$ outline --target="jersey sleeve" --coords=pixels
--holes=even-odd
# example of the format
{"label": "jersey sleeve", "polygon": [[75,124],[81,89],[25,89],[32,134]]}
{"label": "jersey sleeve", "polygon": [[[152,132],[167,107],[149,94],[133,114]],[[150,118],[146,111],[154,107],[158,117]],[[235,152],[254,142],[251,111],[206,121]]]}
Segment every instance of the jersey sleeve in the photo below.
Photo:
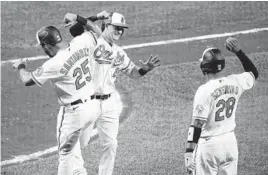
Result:
{"label": "jersey sleeve", "polygon": [[40,67],[38,67],[35,71],[31,72],[31,75],[33,80],[37,85],[41,86],[48,80],[54,79],[59,77],[62,75],[59,72],[58,68],[57,70],[57,64],[52,58],[46,62]]}
{"label": "jersey sleeve", "polygon": [[122,52],[123,54],[123,62],[120,66],[121,73],[122,72],[125,74],[130,75],[132,71],[135,66],[135,65],[130,59],[124,51]]}
{"label": "jersey sleeve", "polygon": [[96,35],[92,32],[91,31],[88,31],[84,32],[82,35],[81,34],[79,39],[82,40],[80,41],[86,43],[91,46],[93,45],[94,47],[97,43],[97,39]]}
{"label": "jersey sleeve", "polygon": [[207,119],[209,115],[211,100],[211,95],[206,93],[204,88],[199,88],[196,93],[194,98],[193,107],[193,119],[196,119],[207,120]]}
{"label": "jersey sleeve", "polygon": [[248,90],[254,87],[255,82],[255,78],[253,74],[250,72],[243,72],[245,73],[237,74],[233,75],[233,76],[238,84],[240,85],[243,90]]}

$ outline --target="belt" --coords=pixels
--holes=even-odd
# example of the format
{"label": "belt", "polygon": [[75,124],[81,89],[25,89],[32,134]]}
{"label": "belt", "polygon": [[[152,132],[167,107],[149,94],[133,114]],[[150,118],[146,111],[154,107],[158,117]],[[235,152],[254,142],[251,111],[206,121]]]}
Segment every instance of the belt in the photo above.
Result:
{"label": "belt", "polygon": [[91,96],[91,100],[96,99],[104,100],[108,99],[111,95],[112,94],[107,94],[105,95],[93,95]]}
{"label": "belt", "polygon": [[[94,99],[104,100],[108,99],[111,95],[112,94],[108,94],[104,95],[93,95],[90,97],[92,101]],[[69,104],[72,106],[82,103],[84,102],[80,99],[79,99]]]}
{"label": "belt", "polygon": [[84,102],[80,99],[79,99],[69,104],[72,106],[82,103]]}

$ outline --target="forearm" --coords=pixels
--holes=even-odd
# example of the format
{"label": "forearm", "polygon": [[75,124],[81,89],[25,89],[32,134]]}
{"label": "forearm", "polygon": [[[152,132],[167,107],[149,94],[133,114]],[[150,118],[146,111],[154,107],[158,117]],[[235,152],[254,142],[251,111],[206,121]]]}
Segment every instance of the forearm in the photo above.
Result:
{"label": "forearm", "polygon": [[87,24],[85,26],[85,30],[90,31],[92,31],[97,34],[98,38],[100,36],[102,32],[100,28],[95,24],[91,21],[89,20],[87,20]]}
{"label": "forearm", "polygon": [[88,18],[87,19],[81,16],[77,15],[77,22],[83,25],[87,31],[92,31],[98,35],[99,37],[101,34],[101,30],[97,25],[92,22],[94,22],[99,19],[95,16],[92,16]]}
{"label": "forearm", "polygon": [[131,72],[130,77],[133,78],[139,78],[143,76],[147,73],[150,72],[145,70],[144,69],[137,66],[135,66]]}
{"label": "forearm", "polygon": [[242,50],[239,50],[236,54],[239,59],[241,62],[243,67],[246,72],[252,72],[255,77],[256,80],[258,77],[258,71],[254,64],[252,62],[246,55]]}
{"label": "forearm", "polygon": [[193,152],[195,148],[197,143],[198,143],[201,133],[201,129],[203,125],[206,122],[203,120],[197,119],[193,119],[191,123],[191,126],[189,128],[187,141],[186,152]]}
{"label": "forearm", "polygon": [[35,84],[33,80],[32,81],[31,73],[24,68],[23,68],[19,70],[20,78],[26,87],[27,86],[31,86]]}
{"label": "forearm", "polygon": [[186,148],[186,152],[193,152],[195,150],[196,144],[196,143],[191,142],[187,142]]}

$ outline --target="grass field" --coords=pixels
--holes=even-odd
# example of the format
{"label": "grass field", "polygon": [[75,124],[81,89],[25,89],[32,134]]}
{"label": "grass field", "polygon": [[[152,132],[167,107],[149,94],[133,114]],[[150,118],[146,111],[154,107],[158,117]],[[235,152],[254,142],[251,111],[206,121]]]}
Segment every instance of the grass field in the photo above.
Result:
{"label": "grass field", "polygon": [[[191,119],[191,112],[193,96],[197,88],[204,80],[197,62],[191,62],[197,60],[208,45],[215,45],[223,49],[224,38],[209,40],[128,50],[129,56],[136,62],[140,59],[146,59],[151,53],[159,55],[163,65],[140,80],[132,80],[124,76],[120,76],[117,82],[121,92],[129,105],[125,114],[126,119],[121,123],[118,139],[119,144],[117,154],[114,174],[131,175],[155,174],[164,175],[182,174],[185,172],[183,155],[188,126]],[[7,60],[19,57],[39,55],[43,53],[32,48],[35,42],[35,31],[44,25],[53,24],[58,25],[66,12],[73,12],[88,16],[102,10],[116,10],[125,14],[127,21],[131,27],[127,32],[120,44],[125,45],[208,34],[244,30],[257,27],[267,27],[268,22],[268,2],[262,2],[123,2],[42,2],[38,3],[30,2],[1,2],[1,60]],[[37,87],[25,88],[19,80],[17,73],[12,70],[11,65],[1,66],[1,144],[2,160],[6,160],[14,156],[46,149],[56,144],[55,135],[56,117],[58,105],[48,84],[42,90]],[[239,174],[248,175],[263,175],[268,174],[268,146],[267,132],[268,122],[267,116],[268,110],[268,59],[267,61],[268,51],[267,31],[254,34],[237,36],[242,43],[242,46],[256,65],[260,73],[256,87],[243,95],[237,110],[237,126],[236,133],[239,144]],[[29,175],[34,174],[43,175],[56,174],[57,164],[57,154],[34,161],[6,167],[2,167],[2,174],[10,175],[17,174]],[[95,140],[83,152],[86,168],[90,174],[97,174],[98,161],[101,149],[99,141]],[[223,52],[227,57],[226,75],[232,72],[238,73],[243,70],[240,63],[226,51]],[[33,69],[45,61],[35,61],[28,66]],[[61,28],[66,40],[70,40],[66,29]]]}

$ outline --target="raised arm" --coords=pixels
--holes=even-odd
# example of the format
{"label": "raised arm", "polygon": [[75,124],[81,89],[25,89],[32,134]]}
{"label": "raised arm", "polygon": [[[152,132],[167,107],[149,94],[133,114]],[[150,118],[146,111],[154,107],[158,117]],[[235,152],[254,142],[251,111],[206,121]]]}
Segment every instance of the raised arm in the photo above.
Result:
{"label": "raised arm", "polygon": [[106,19],[109,17],[109,13],[105,12],[107,11],[102,11],[104,12],[99,13],[95,16],[90,16],[89,18],[85,18],[79,15],[71,13],[67,13],[64,18],[64,23],[66,24],[65,26],[67,27],[71,25],[76,22],[78,23],[74,25],[70,28],[71,35],[76,36],[72,34],[74,33],[77,33],[79,31],[84,32],[79,29],[81,26],[82,25],[86,31],[92,31],[98,35],[96,36],[100,36],[102,32],[100,28],[94,23],[95,21],[100,20]]}
{"label": "raised arm", "polygon": [[225,45],[228,50],[236,54],[239,59],[241,62],[243,67],[246,72],[252,72],[253,76],[254,74],[255,79],[257,79],[259,74],[257,69],[250,59],[247,56],[241,49],[241,47],[237,39],[232,37],[231,37],[226,40],[226,44]]}

